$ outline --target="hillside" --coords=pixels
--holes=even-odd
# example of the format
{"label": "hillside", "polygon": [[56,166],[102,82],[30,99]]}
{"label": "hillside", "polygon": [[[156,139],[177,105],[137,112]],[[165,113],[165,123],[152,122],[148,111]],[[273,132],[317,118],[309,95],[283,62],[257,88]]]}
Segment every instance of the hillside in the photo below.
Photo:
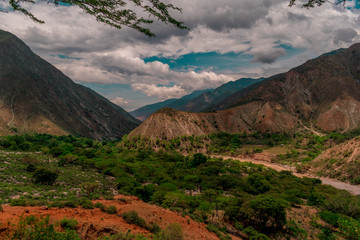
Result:
{"label": "hillside", "polygon": [[317,175],[326,177],[335,178],[342,181],[349,182],[353,184],[360,184],[360,176],[359,178],[360,171],[359,164],[360,156],[360,138],[357,137],[338,145],[333,146],[322,153],[310,163],[312,173]]}
{"label": "hillside", "polygon": [[29,132],[46,133],[59,135],[70,134],[99,139],[116,139],[121,137],[136,127],[140,122],[124,110],[88,88],[76,84],[69,78],[50,64],[35,54],[19,39],[10,33],[0,30],[0,135]]}
{"label": "hillside", "polygon": [[[170,138],[190,134],[198,135],[221,131],[230,132],[252,131],[273,132],[293,132],[301,128],[312,129],[316,127],[320,131],[350,131],[358,128],[360,124],[360,87],[359,83],[360,73],[359,69],[360,63],[360,44],[356,44],[347,49],[323,55],[283,74],[276,75],[263,82],[255,84],[234,93],[211,108],[214,113],[204,113],[198,114],[170,111],[162,111],[154,114],[130,134],[131,136],[142,135],[155,138],[160,136]],[[166,128],[148,127],[156,126],[159,121]],[[156,133],[153,129],[157,129]]]}

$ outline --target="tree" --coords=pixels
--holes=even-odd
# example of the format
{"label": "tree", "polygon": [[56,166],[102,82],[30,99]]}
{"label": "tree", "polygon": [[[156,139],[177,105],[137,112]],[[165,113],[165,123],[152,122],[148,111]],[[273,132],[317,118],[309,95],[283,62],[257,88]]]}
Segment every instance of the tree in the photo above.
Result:
{"label": "tree", "polygon": [[[188,29],[183,23],[175,19],[170,13],[170,11],[176,11],[181,12],[182,10],[172,4],[167,4],[159,0],[43,0],[39,1],[27,0],[1,0],[8,2],[14,11],[18,11],[29,17],[36,22],[40,23],[44,23],[44,21],[39,19],[29,11],[24,8],[21,4],[28,3],[37,4],[42,1],[53,5],[78,6],[88,14],[92,15],[98,21],[119,29],[125,26],[132,28],[148,36],[152,37],[156,35],[148,28],[143,26],[154,23],[154,18],[164,23],[173,25],[180,29]],[[139,10],[149,15],[146,19],[138,14]]]}
{"label": "tree", "polygon": [[[346,1],[347,0],[336,0],[335,2],[331,2],[328,0],[307,0],[309,1],[303,4],[302,3],[302,7],[308,8],[312,8],[316,6],[320,6],[324,4],[325,3],[329,3],[334,5],[338,5],[341,4],[345,5]],[[297,0],[290,0],[289,6],[291,7],[292,6],[296,4]],[[354,0],[357,1],[359,0]]]}

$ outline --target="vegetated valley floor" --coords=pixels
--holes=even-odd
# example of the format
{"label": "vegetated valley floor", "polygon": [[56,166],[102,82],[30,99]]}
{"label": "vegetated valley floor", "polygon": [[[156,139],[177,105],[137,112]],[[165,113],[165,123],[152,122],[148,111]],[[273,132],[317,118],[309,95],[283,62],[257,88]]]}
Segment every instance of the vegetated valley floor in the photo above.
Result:
{"label": "vegetated valley floor", "polygon": [[[313,149],[330,148],[334,138],[307,136],[301,139],[278,135],[244,135],[221,134],[200,139],[188,138],[183,142],[175,140],[159,141],[157,151],[153,151],[147,139],[125,139],[121,142],[103,142],[68,136],[59,137],[48,135],[9,136],[0,138],[0,199],[0,238],[29,239],[19,237],[19,224],[24,230],[34,227],[34,216],[51,216],[46,226],[53,224],[56,231],[65,233],[66,229],[61,222],[77,221],[72,228],[75,234],[82,239],[163,239],[246,239],[250,237],[257,239],[359,239],[355,229],[360,226],[360,197],[322,184],[303,170],[320,152]],[[193,152],[185,156],[173,150],[174,145],[184,150],[191,147]],[[181,238],[172,238],[165,234],[181,234]],[[125,215],[130,211],[133,215],[130,220]],[[203,152],[214,157],[209,157],[199,152]],[[176,226],[170,232],[169,226]],[[207,144],[208,149],[200,148]]]}

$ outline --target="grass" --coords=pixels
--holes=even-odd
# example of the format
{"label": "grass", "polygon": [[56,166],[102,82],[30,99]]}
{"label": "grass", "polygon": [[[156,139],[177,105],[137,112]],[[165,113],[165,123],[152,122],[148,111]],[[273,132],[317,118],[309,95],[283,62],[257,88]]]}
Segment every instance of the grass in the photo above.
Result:
{"label": "grass", "polygon": [[[105,177],[100,173],[93,169],[83,169],[79,166],[71,165],[58,166],[58,159],[36,152],[30,153],[10,151],[0,151],[0,204],[11,203],[14,205],[42,205],[46,204],[50,201],[66,201],[70,199],[75,199],[84,196],[92,198],[102,195],[111,195],[111,191],[115,184],[114,180],[109,177]],[[37,167],[44,167],[57,173],[58,177],[56,181],[53,185],[34,184],[32,180],[33,171],[27,171],[30,164]],[[100,185],[95,193],[89,196],[85,190],[80,187],[84,182],[94,182]],[[92,207],[87,204],[86,208]]]}

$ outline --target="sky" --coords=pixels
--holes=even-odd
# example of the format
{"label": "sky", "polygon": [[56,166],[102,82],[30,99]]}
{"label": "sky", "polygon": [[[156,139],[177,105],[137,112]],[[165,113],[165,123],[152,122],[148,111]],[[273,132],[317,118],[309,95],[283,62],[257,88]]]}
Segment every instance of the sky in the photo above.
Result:
{"label": "sky", "polygon": [[[178,98],[197,90],[216,88],[224,83],[244,77],[258,78],[271,76],[288,70],[322,54],[336,49],[349,47],[360,40],[360,7],[353,1],[347,1],[346,7],[329,4],[309,10],[301,8],[299,4],[290,8],[287,0],[163,0],[181,8],[183,13],[171,12],[176,18],[185,23],[189,30],[181,30],[169,25],[157,22],[150,26],[156,37],[151,39],[130,28],[115,29],[98,22],[91,16],[86,14],[79,8],[70,6],[54,6],[45,2],[25,5],[35,16],[45,21],[45,25],[36,23],[20,13],[12,12],[5,13],[0,11],[0,29],[8,31],[19,37],[37,54],[54,65],[76,82],[94,90],[125,109],[130,111],[145,105],[171,98]],[[0,4],[0,9],[5,10],[9,7],[4,0]]]}

